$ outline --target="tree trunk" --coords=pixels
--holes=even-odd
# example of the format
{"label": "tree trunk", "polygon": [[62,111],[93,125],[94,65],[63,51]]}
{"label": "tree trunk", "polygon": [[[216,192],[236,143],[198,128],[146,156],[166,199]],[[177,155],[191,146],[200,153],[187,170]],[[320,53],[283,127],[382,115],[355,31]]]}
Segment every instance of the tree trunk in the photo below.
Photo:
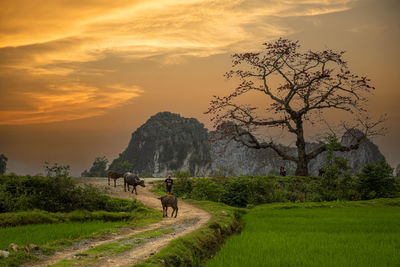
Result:
{"label": "tree trunk", "polygon": [[308,176],[308,161],[306,155],[306,147],[304,136],[301,117],[300,119],[298,119],[296,123],[297,133],[297,138],[296,143],[298,155],[297,167],[295,173],[296,176]]}

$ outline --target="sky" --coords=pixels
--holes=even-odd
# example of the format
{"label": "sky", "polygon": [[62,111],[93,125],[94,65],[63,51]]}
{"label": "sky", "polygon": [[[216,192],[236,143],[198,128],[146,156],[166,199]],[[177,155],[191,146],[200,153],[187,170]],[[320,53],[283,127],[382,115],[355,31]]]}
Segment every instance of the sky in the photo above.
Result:
{"label": "sky", "polygon": [[303,49],[347,51],[344,56],[353,72],[369,77],[376,89],[369,99],[368,109],[373,116],[388,115],[385,125],[388,129],[387,135],[377,137],[374,141],[393,167],[400,163],[400,92],[398,82],[400,70],[400,2],[396,0],[155,0],[82,0],[78,1],[64,0],[1,0],[0,6],[0,152],[8,157],[7,171],[23,175],[43,173],[44,161],[71,166],[72,174],[76,176],[90,167],[96,157],[105,156],[110,162],[127,147],[131,134],[151,116],[161,111],[169,111],[183,116],[196,118],[208,128],[212,128],[209,116],[205,114],[213,95],[227,95],[234,86],[222,76],[230,69],[232,53],[259,51],[263,43],[276,40],[281,37],[299,41]]}

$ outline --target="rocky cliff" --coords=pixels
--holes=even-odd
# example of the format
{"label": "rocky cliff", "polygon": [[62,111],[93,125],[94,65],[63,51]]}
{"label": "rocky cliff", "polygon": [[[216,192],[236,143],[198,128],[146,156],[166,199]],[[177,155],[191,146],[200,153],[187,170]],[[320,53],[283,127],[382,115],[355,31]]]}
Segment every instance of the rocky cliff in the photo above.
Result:
{"label": "rocky cliff", "polygon": [[211,169],[211,163],[210,146],[208,142],[208,133],[203,124],[192,118],[184,118],[177,114],[173,114],[169,112],[162,112],[153,116],[133,133],[130,141],[125,151],[111,164],[110,169],[119,161],[128,161],[133,163],[135,172],[142,173],[151,173],[155,176],[164,176],[174,170],[188,170],[194,175],[207,175]]}
{"label": "rocky cliff", "polygon": [[[283,160],[270,149],[249,149],[234,141],[219,140],[214,132],[208,132],[203,125],[193,118],[184,118],[179,115],[168,112],[163,112],[155,115],[134,132],[127,148],[118,158],[114,160],[110,168],[119,161],[128,161],[133,163],[135,171],[139,173],[151,173],[155,176],[163,177],[175,170],[187,170],[196,176],[208,176],[217,173],[229,175],[252,175],[278,174],[280,166],[284,166],[289,173],[294,172],[295,166],[293,162]],[[358,150],[336,154],[349,159],[349,164],[354,172],[359,171],[365,164],[374,162],[383,157],[377,146],[367,139],[360,146]],[[310,173],[317,174],[320,167],[324,166],[326,154],[323,153],[309,163]],[[349,133],[344,135],[341,141],[344,146],[353,142]],[[281,147],[289,153],[296,154],[296,147]],[[309,149],[318,144],[308,144]]]}

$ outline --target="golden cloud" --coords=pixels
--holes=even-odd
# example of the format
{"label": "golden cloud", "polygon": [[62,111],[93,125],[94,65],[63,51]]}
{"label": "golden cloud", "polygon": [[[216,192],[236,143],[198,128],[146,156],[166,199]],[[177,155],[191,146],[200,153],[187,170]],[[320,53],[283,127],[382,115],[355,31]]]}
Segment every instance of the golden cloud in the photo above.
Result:
{"label": "golden cloud", "polygon": [[33,105],[29,110],[12,110],[0,112],[0,125],[11,125],[37,123],[54,122],[60,121],[81,119],[105,114],[108,109],[117,107],[129,103],[133,98],[138,97],[143,90],[136,86],[128,87],[118,84],[112,85],[102,89],[90,86],[76,84],[69,86],[51,86],[53,93],[47,92],[43,93],[37,92],[27,92],[23,93],[24,97],[30,100]]}
{"label": "golden cloud", "polygon": [[[293,33],[295,29],[279,24],[279,18],[319,15],[351,9],[353,0],[298,0],[256,0],[252,1],[236,0],[117,0],[113,1],[103,0],[60,1],[44,0],[39,4],[29,0],[4,0],[0,12],[0,73],[7,82],[0,86],[0,94],[8,98],[25,99],[17,103],[29,103],[29,111],[22,106],[17,108],[5,105],[0,113],[0,124],[15,124],[38,123],[78,119],[101,115],[139,95],[141,89],[137,87],[124,88],[120,85],[107,86],[118,77],[104,79],[106,84],[99,84],[93,75],[100,77],[110,77],[115,70],[122,67],[114,65],[108,69],[95,66],[91,72],[89,64],[106,59],[111,54],[117,55],[127,61],[163,55],[157,58],[160,63],[179,64],[184,56],[204,57],[221,53],[228,53],[234,50],[247,49],[264,41]],[[26,83],[21,87],[16,87],[15,82],[9,81],[10,77],[21,77],[25,80],[40,80],[39,85]],[[138,84],[134,79],[125,84]],[[80,78],[86,80],[84,84],[79,82]],[[70,83],[77,78],[75,84]]]}

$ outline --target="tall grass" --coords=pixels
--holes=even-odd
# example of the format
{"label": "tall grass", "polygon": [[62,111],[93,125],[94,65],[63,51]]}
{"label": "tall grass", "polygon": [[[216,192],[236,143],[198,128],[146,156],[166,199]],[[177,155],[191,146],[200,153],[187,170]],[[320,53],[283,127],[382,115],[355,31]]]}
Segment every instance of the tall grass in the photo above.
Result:
{"label": "tall grass", "polygon": [[6,249],[10,243],[14,243],[20,246],[24,246],[30,243],[33,243],[39,245],[43,245],[52,241],[64,239],[73,239],[92,235],[104,229],[114,228],[126,224],[126,222],[115,222],[93,221],[86,222],[74,222],[54,224],[27,225],[14,227],[0,228],[0,250]]}
{"label": "tall grass", "polygon": [[[216,256],[206,266],[215,266],[398,266],[400,259],[400,208],[398,199],[397,206],[388,206],[380,205],[366,206],[358,205],[352,206],[332,203],[314,208],[302,208],[305,204],[273,205],[264,205],[256,208],[243,217],[246,225],[243,232],[239,235],[231,237]],[[309,203],[307,207],[313,207]]]}

